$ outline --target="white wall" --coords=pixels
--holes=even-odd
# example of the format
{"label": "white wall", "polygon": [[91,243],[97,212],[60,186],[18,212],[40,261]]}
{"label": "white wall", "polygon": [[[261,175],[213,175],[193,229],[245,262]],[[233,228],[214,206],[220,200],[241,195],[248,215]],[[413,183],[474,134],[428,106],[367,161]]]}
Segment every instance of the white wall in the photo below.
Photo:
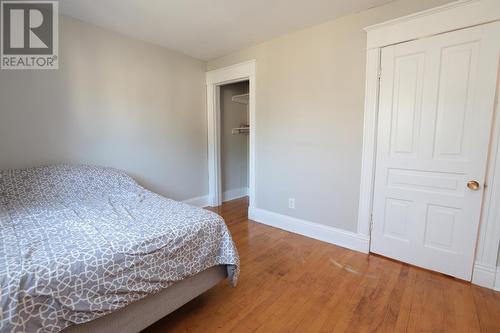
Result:
{"label": "white wall", "polygon": [[207,148],[205,88],[205,63],[162,48],[113,33],[67,17],[62,17],[60,23],[60,69],[51,71],[0,71],[0,169],[22,167],[59,162],[87,163],[117,167],[128,172],[148,188],[175,199],[184,199],[204,195],[208,192],[207,177]]}
{"label": "white wall", "polygon": [[243,124],[249,125],[248,112],[248,105],[236,103],[232,101],[232,96],[247,93],[249,92],[249,85],[247,81],[222,86],[220,91],[221,131],[221,159],[222,191],[225,192],[248,188],[248,153],[249,135],[232,135],[232,128],[238,127]]}
{"label": "white wall", "polygon": [[[363,27],[446,3],[448,0],[401,0],[286,35],[209,62],[207,68],[211,70],[251,59],[257,59],[256,126],[256,207],[262,209],[356,232],[361,160],[364,93],[366,36]],[[288,209],[288,197],[295,197],[296,209]]]}

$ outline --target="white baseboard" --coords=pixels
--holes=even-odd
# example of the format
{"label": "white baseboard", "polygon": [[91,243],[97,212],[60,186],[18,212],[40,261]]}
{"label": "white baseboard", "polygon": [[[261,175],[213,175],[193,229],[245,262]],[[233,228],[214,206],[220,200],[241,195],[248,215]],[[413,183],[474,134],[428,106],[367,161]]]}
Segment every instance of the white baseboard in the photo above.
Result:
{"label": "white baseboard", "polygon": [[202,196],[184,200],[181,202],[191,205],[201,207],[205,207],[209,206],[209,196],[207,195],[203,196]]}
{"label": "white baseboard", "polygon": [[222,197],[223,202],[237,199],[248,195],[249,191],[250,190],[246,187],[244,188],[242,188],[230,190],[223,192]]}
{"label": "white baseboard", "polygon": [[474,266],[473,271],[472,283],[477,285],[491,289],[500,290],[500,281],[495,281],[500,279],[496,279],[496,276],[499,276],[500,268],[493,266],[483,264],[475,262]]}
{"label": "white baseboard", "polygon": [[[224,192],[223,195],[223,201],[227,201],[232,200],[243,197],[248,195],[248,188],[240,188],[242,189],[237,189]],[[182,201],[182,202],[195,206],[202,207],[206,207],[211,205],[211,201],[209,195],[204,195],[206,196],[202,196],[188,199]]]}
{"label": "white baseboard", "polygon": [[493,288],[495,291],[499,291],[500,293],[500,267],[497,267],[496,272],[496,276],[495,283]]}
{"label": "white baseboard", "polygon": [[324,225],[284,215],[261,209],[252,207],[249,207],[249,219],[274,227],[329,243],[364,253],[369,253],[369,238],[363,235]]}

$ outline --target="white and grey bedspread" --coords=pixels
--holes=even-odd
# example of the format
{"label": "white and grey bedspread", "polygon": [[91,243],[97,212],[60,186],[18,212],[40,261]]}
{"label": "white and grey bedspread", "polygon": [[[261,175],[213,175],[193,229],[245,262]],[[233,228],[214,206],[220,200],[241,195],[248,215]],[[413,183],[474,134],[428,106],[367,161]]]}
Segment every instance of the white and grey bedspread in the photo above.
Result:
{"label": "white and grey bedspread", "polygon": [[222,218],[214,213],[168,199],[144,189],[123,172],[110,168],[58,165],[31,169],[0,171],[0,275],[1,291],[0,332],[58,332],[68,326],[89,321],[123,307],[130,303],[166,288],[175,282],[196,274],[215,265],[227,265],[230,279],[235,284],[238,277],[239,258],[230,234]]}

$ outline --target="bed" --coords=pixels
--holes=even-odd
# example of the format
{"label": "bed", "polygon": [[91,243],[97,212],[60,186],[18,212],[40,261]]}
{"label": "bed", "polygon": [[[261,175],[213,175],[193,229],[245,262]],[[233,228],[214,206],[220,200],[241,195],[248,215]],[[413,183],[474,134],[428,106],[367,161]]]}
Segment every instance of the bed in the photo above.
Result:
{"label": "bed", "polygon": [[239,258],[230,234],[222,218],[215,213],[165,198],[138,185],[131,177],[116,169],[90,166],[55,165],[28,169],[0,171],[0,275],[1,293],[0,332],[136,332],[164,316],[227,277],[232,285],[236,285],[239,272]]}

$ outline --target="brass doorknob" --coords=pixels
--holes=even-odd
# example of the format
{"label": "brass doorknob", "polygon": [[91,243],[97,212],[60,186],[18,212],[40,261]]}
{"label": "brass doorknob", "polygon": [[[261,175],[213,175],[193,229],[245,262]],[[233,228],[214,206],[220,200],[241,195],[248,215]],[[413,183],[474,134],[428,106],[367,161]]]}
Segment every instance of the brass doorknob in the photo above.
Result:
{"label": "brass doorknob", "polygon": [[472,190],[479,190],[480,186],[480,185],[477,181],[473,180],[474,181],[470,181],[467,183],[467,187]]}

